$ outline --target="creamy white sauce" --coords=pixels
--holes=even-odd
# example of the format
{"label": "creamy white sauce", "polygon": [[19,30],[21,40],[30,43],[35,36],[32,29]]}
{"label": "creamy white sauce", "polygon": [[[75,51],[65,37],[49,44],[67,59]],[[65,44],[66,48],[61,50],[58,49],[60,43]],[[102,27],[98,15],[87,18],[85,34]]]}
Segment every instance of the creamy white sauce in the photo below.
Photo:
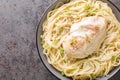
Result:
{"label": "creamy white sauce", "polygon": [[[84,58],[91,54],[95,51],[97,51],[104,39],[106,34],[106,22],[104,18],[103,17],[91,16],[93,17],[88,17],[84,18],[79,22],[78,23],[74,23],[71,27],[70,31],[70,35],[68,35],[63,43],[63,47],[65,51],[68,55],[69,56],[76,58]],[[76,45],[71,45],[71,43],[75,38],[75,40],[77,39],[77,43],[74,44]],[[77,36],[78,38],[76,38]],[[91,41],[88,41],[89,40]]]}

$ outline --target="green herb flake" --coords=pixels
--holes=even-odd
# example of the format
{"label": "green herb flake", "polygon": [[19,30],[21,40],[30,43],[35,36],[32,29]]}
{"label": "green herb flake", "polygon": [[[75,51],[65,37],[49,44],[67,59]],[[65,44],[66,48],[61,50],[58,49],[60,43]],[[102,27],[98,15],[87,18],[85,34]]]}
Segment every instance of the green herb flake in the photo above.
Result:
{"label": "green herb flake", "polygon": [[99,11],[97,10],[92,11],[90,10],[86,10],[87,14],[87,16],[92,16]]}
{"label": "green herb flake", "polygon": [[79,42],[77,40],[73,40],[71,43],[71,45],[77,44]]}
{"label": "green herb flake", "polygon": [[107,12],[110,13],[112,11],[109,9],[107,9]]}
{"label": "green herb flake", "polygon": [[102,52],[103,51],[98,51],[98,54],[101,54]]}
{"label": "green herb flake", "polygon": [[79,67],[81,68],[79,69],[83,69],[83,65]]}
{"label": "green herb flake", "polygon": [[52,14],[55,14],[57,10],[56,9],[52,11]]}
{"label": "green herb flake", "polygon": [[93,11],[94,13],[98,12],[98,9],[97,9]]}
{"label": "green herb flake", "polygon": [[72,14],[71,11],[67,11],[66,14],[66,15],[70,16]]}
{"label": "green herb flake", "polygon": [[61,72],[61,75],[64,76],[66,74],[63,72]]}
{"label": "green herb flake", "polygon": [[120,28],[118,31],[119,35],[120,33]]}
{"label": "green herb flake", "polygon": [[89,11],[88,12],[87,16],[93,16],[93,12]]}
{"label": "green herb flake", "polygon": [[59,33],[61,34],[63,30],[63,28],[61,27],[59,27]]}
{"label": "green herb flake", "polygon": [[91,74],[92,79],[96,79],[96,76],[93,74]]}
{"label": "green herb flake", "polygon": [[70,8],[70,6],[67,6],[66,9],[69,10]]}
{"label": "green herb flake", "polygon": [[58,42],[58,40],[54,39],[54,44],[55,46]]}
{"label": "green herb flake", "polygon": [[50,46],[45,44],[44,43],[43,48],[48,49],[50,49]]}
{"label": "green herb flake", "polygon": [[43,37],[43,35],[40,35],[41,40]]}
{"label": "green herb flake", "polygon": [[93,55],[89,55],[88,58],[91,58],[92,56]]}
{"label": "green herb flake", "polygon": [[107,47],[111,44],[108,43],[106,43],[105,46]]}
{"label": "green herb flake", "polygon": [[103,51],[98,51],[97,54],[97,56],[100,56],[102,52]]}
{"label": "green herb flake", "polygon": [[65,58],[64,60],[63,60],[65,64],[66,62]]}
{"label": "green herb flake", "polygon": [[92,6],[92,4],[85,4],[84,7],[86,9],[90,9]]}
{"label": "green herb flake", "polygon": [[59,50],[61,55],[63,56],[64,54],[64,49],[62,48]]}
{"label": "green herb flake", "polygon": [[75,60],[79,61],[82,59],[78,58]]}
{"label": "green herb flake", "polygon": [[113,56],[110,58],[114,61],[115,60],[115,56]]}

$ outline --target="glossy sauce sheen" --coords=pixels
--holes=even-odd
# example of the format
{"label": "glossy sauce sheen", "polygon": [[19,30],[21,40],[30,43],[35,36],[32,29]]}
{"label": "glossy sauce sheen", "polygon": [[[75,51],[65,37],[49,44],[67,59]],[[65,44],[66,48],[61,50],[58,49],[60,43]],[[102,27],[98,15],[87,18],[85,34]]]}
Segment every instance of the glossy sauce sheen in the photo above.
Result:
{"label": "glossy sauce sheen", "polygon": [[68,56],[75,58],[84,58],[88,56],[94,52],[97,51],[104,39],[106,35],[106,22],[104,18],[103,17],[93,16],[92,17],[88,17],[84,18],[79,22],[78,23],[74,23],[71,27],[70,32],[69,36],[68,34],[67,36],[63,43],[63,47]]}

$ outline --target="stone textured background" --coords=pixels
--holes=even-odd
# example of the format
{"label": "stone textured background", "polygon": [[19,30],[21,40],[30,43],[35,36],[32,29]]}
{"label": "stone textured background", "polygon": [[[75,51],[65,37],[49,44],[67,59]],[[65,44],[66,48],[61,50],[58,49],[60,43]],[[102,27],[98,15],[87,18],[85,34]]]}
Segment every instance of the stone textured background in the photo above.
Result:
{"label": "stone textured background", "polygon": [[[0,0],[0,80],[59,80],[53,76],[43,65],[40,59],[39,58],[36,47],[36,29],[39,22],[42,14],[49,5],[53,3],[54,0]],[[110,0],[113,2],[120,8],[120,0]],[[112,80],[120,80],[120,78],[115,78]]]}

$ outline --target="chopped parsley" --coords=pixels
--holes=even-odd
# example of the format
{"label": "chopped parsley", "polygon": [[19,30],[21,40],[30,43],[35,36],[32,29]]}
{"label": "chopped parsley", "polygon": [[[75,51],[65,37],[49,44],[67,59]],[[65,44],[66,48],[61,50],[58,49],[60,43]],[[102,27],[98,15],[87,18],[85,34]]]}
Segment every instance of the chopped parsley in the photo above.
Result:
{"label": "chopped parsley", "polygon": [[79,67],[81,68],[79,69],[83,69],[83,65]]}
{"label": "chopped parsley", "polygon": [[101,56],[100,55],[102,52],[103,51],[98,51],[97,54],[97,56]]}
{"label": "chopped parsley", "polygon": [[64,76],[66,74],[63,72],[61,72],[61,75]]}
{"label": "chopped parsley", "polygon": [[92,79],[96,79],[96,76],[93,74],[91,74]]}
{"label": "chopped parsley", "polygon": [[92,8],[92,4],[85,4],[84,7],[85,9],[89,9]]}
{"label": "chopped parsley", "polygon": [[114,61],[115,60],[115,56],[113,56],[110,58]]}
{"label": "chopped parsley", "polygon": [[66,63],[66,62],[65,58],[63,61]]}
{"label": "chopped parsley", "polygon": [[94,13],[98,12],[98,9],[96,9],[93,11]]}
{"label": "chopped parsley", "polygon": [[106,43],[105,46],[107,47],[111,44],[108,43]]}
{"label": "chopped parsley", "polygon": [[92,56],[93,55],[89,55],[88,58],[91,58]]}
{"label": "chopped parsley", "polygon": [[62,26],[61,28],[60,26],[59,28],[58,31],[59,29],[59,34],[61,34],[63,30]]}
{"label": "chopped parsley", "polygon": [[98,51],[98,54],[101,54],[102,52],[103,51]]}
{"label": "chopped parsley", "polygon": [[46,44],[45,45],[44,43],[43,48],[48,49],[50,49],[50,46]]}
{"label": "chopped parsley", "polygon": [[112,11],[109,9],[107,9],[107,12],[110,13]]}
{"label": "chopped parsley", "polygon": [[78,43],[78,41],[77,40],[73,40],[71,43],[71,45],[74,45]]}
{"label": "chopped parsley", "polygon": [[92,10],[90,9],[94,6],[91,4],[86,4],[84,5],[85,11],[87,14],[87,16],[93,16],[97,11],[98,13],[98,9]]}
{"label": "chopped parsley", "polygon": [[54,40],[54,44],[55,46],[58,42],[55,38]]}
{"label": "chopped parsley", "polygon": [[40,35],[41,40],[43,37],[43,35]]}
{"label": "chopped parsley", "polygon": [[89,11],[87,15],[88,16],[93,16],[93,12],[91,12]]}
{"label": "chopped parsley", "polygon": [[59,50],[61,55],[63,56],[64,54],[64,49],[62,48]]}
{"label": "chopped parsley", "polygon": [[66,14],[66,15],[70,16],[72,14],[71,11],[67,11]]}
{"label": "chopped parsley", "polygon": [[120,28],[118,31],[119,35],[120,33]]}
{"label": "chopped parsley", "polygon": [[87,14],[88,12],[87,16],[93,16],[94,14],[98,12],[98,10],[90,11],[92,10],[86,10]]}
{"label": "chopped parsley", "polygon": [[78,58],[75,60],[79,61],[82,59]]}
{"label": "chopped parsley", "polygon": [[69,10],[70,8],[70,6],[68,6],[65,8]]}
{"label": "chopped parsley", "polygon": [[56,9],[51,12],[53,13],[54,15],[57,10]]}

